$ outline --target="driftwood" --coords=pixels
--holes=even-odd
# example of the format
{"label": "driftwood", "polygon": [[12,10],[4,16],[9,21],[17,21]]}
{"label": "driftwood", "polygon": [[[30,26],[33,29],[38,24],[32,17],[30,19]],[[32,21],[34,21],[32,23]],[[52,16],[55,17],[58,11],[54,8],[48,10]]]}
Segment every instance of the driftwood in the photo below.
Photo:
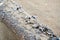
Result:
{"label": "driftwood", "polygon": [[[18,5],[15,1],[11,0],[7,0],[7,1],[2,2],[0,6],[0,21],[1,21],[6,24],[8,28],[9,28],[17,35],[19,40],[42,40],[40,38],[40,36],[41,38],[40,33],[47,35],[49,37],[53,36],[54,35],[52,31],[52,30],[49,29],[44,26],[40,25],[37,21],[34,16],[31,16],[25,11],[24,10],[21,6],[22,5]],[[11,6],[10,7],[10,5],[11,5]],[[36,29],[33,29],[34,28]],[[47,37],[46,36],[46,38],[47,38]],[[45,40],[45,39],[44,38],[44,40]]]}
{"label": "driftwood", "polygon": [[[14,11],[12,10],[7,9],[7,11],[5,10],[6,6],[8,8],[6,4],[5,6],[6,2],[5,4],[3,3],[0,7],[0,21],[1,21],[7,25],[7,27],[11,29],[19,38],[19,40],[36,40],[34,34],[32,32],[28,32],[26,31],[27,29],[22,26],[21,25],[21,24],[16,17],[19,15],[14,16],[12,12]],[[17,12],[16,14],[18,14]],[[8,10],[9,10],[9,11],[8,12]],[[19,18],[19,17],[18,16],[18,18]]]}

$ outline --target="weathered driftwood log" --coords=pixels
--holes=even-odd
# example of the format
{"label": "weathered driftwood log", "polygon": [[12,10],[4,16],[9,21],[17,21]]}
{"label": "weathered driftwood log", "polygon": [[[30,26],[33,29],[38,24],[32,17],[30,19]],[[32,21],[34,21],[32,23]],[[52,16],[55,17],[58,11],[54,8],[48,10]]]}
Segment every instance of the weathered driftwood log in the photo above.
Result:
{"label": "weathered driftwood log", "polygon": [[[2,2],[2,4],[0,6],[0,21],[1,21],[6,24],[8,28],[9,28],[17,35],[19,40],[42,40],[40,38],[42,37],[40,35],[41,33],[46,35],[47,36],[54,35],[53,34],[53,32],[47,28],[41,25],[35,20],[34,21],[35,17],[31,16],[26,12],[25,12],[23,8],[14,1],[12,0],[8,0],[4,2]],[[35,29],[32,28],[34,27]],[[45,38],[47,39],[48,37]],[[26,24],[27,22],[27,26]],[[44,38],[43,40],[45,40]],[[11,5],[11,6],[10,7],[10,5]],[[34,25],[34,24],[35,24],[36,25]]]}
{"label": "weathered driftwood log", "polygon": [[[19,40],[36,40],[34,34],[32,32],[27,32],[26,30],[28,30],[24,28],[23,26],[20,25],[21,23],[18,21],[18,19],[11,13],[11,11],[6,11],[6,10],[4,10],[6,8],[6,5],[5,4],[0,6],[0,21],[1,21],[7,25],[8,28],[10,28],[19,37]],[[15,15],[18,16],[18,15]],[[22,37],[21,37],[22,34]],[[8,10],[9,10],[9,9]],[[17,13],[16,13],[17,14]],[[18,17],[19,18],[19,17]],[[21,37],[21,38],[20,37]],[[21,39],[22,38],[22,39]]]}
{"label": "weathered driftwood log", "polygon": [[30,33],[24,30],[27,30],[22,26],[21,26],[19,21],[15,18],[13,17],[15,16],[11,15],[11,13],[4,12],[3,10],[0,10],[0,20],[7,25],[7,27],[11,29],[15,34],[16,32],[16,36],[17,34],[20,38],[22,34],[23,40],[36,40],[35,37],[33,33]]}
{"label": "weathered driftwood log", "polygon": [[29,33],[24,30],[26,30],[22,25],[21,27],[20,22],[17,22],[19,21],[15,18],[14,17],[14,16],[10,14],[12,13],[3,12],[3,10],[0,10],[0,20],[4,23],[11,29],[12,29],[12,31],[16,33],[17,36],[18,34],[19,38],[22,34],[23,35],[23,39],[26,40],[35,40],[35,38],[33,34],[34,33]]}

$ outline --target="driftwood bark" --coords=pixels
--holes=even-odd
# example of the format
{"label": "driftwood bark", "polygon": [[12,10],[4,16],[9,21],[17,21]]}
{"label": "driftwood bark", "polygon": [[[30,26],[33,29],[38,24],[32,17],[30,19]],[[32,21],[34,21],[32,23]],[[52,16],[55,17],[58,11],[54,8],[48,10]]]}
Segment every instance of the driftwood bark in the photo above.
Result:
{"label": "driftwood bark", "polygon": [[20,22],[17,22],[19,21],[15,18],[14,17],[14,16],[10,14],[12,13],[6,13],[2,11],[4,10],[1,11],[0,9],[0,20],[8,26],[8,28],[10,28],[15,34],[16,32],[16,36],[17,34],[20,38],[22,34],[23,35],[23,39],[28,40],[35,40],[34,35],[30,35],[33,33],[29,33],[25,31],[26,29],[24,27],[20,26]]}
{"label": "driftwood bark", "polygon": [[[34,34],[32,32],[28,32],[25,30],[28,30],[23,27],[24,26],[19,25],[21,24],[16,17],[17,16],[19,15],[14,16],[10,11],[5,11],[4,8],[5,10],[5,5],[1,5],[3,6],[0,6],[0,21],[2,21],[5,25],[6,23],[7,27],[11,29],[19,38],[19,40],[36,40]],[[17,14],[17,13],[16,12],[16,14]],[[19,17],[18,16],[18,18],[19,18]]]}
{"label": "driftwood bark", "polygon": [[[0,21],[2,21],[4,24],[6,24],[8,28],[10,28],[18,37],[19,40],[42,40],[40,38],[42,38],[40,35],[42,33],[42,34],[45,34],[46,36],[48,36],[48,37],[46,37],[45,39],[43,39],[44,40],[47,39],[50,36],[48,35],[49,33],[53,34],[53,32],[51,30],[46,32],[43,31],[43,32],[40,31],[45,29],[44,29],[39,30],[41,26],[41,28],[44,28],[45,26],[43,26],[38,23],[37,20],[35,20],[35,18],[31,16],[21,7],[21,5],[19,5],[15,1],[12,1],[12,0],[8,0],[9,1],[3,2],[3,4],[0,6]],[[38,27],[39,28],[33,29],[33,25],[36,24],[34,27]],[[28,17],[28,22],[26,21],[26,17]],[[47,28],[47,30],[50,30]],[[12,5],[10,6],[10,5]],[[31,23],[31,22],[33,22]],[[26,25],[26,24],[28,24]],[[30,18],[31,18],[31,19]],[[29,19],[30,19],[30,20]],[[30,25],[31,24],[31,25]],[[40,32],[41,32],[41,33]]]}

